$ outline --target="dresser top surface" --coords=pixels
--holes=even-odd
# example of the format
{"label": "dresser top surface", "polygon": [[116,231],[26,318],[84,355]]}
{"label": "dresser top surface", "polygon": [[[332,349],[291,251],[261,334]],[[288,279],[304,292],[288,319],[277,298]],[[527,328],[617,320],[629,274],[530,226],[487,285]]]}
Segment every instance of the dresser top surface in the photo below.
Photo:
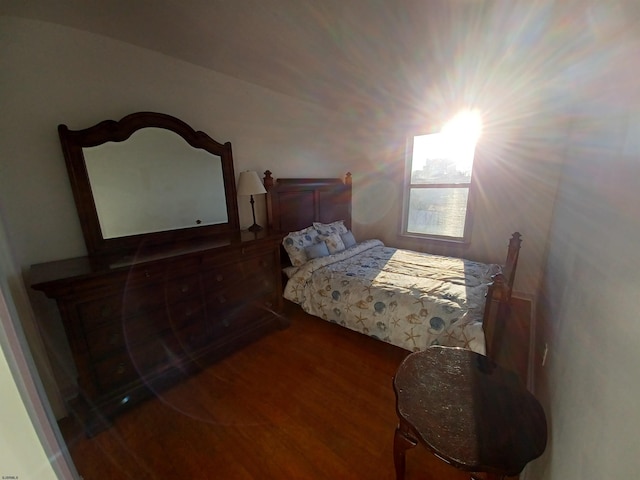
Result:
{"label": "dresser top surface", "polygon": [[114,272],[125,271],[137,265],[150,264],[161,260],[174,259],[211,251],[219,251],[233,247],[240,247],[262,242],[277,242],[281,237],[265,232],[254,232],[243,231],[238,235],[224,236],[196,242],[182,242],[176,245],[167,245],[160,248],[156,247],[146,251],[142,250],[138,253],[115,257],[91,257],[87,256],[64,259],[32,265],[30,269],[30,285],[36,289],[45,284],[61,280],[107,274]]}

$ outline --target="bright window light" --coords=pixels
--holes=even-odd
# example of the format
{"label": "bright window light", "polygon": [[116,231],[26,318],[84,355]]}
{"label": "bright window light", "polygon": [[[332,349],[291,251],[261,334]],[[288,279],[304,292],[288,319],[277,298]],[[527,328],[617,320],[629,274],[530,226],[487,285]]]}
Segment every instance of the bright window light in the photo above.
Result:
{"label": "bright window light", "polygon": [[476,144],[481,134],[482,124],[480,114],[476,111],[466,110],[459,113],[452,119],[437,133],[414,136],[411,140],[412,148],[407,161],[407,183],[405,187],[405,203],[404,228],[405,233],[445,239],[464,240],[469,230],[470,222],[469,208],[471,180]]}

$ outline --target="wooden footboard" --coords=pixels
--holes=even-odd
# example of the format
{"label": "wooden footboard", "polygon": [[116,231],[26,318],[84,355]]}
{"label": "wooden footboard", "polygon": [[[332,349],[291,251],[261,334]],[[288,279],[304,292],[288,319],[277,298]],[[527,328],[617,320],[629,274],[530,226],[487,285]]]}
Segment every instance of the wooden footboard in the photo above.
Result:
{"label": "wooden footboard", "polygon": [[486,354],[489,358],[496,359],[497,353],[500,349],[504,335],[506,324],[509,320],[511,308],[511,298],[521,243],[522,243],[520,232],[514,232],[509,242],[507,257],[502,273],[493,276],[493,281],[489,286],[486,298],[485,307],[483,318],[483,328],[485,336]]}

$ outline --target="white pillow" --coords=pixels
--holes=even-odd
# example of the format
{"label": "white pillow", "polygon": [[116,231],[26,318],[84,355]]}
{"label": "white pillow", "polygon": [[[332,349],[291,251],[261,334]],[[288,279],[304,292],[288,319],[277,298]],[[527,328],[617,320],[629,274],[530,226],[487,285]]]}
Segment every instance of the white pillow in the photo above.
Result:
{"label": "white pillow", "polygon": [[321,237],[328,248],[328,253],[333,254],[345,250],[345,246],[339,234],[338,233],[334,233],[327,236]]}
{"label": "white pillow", "polygon": [[290,259],[293,266],[302,266],[307,260],[305,248],[314,244],[321,242],[317,230],[312,226],[299,231],[289,233],[283,240],[282,244]]}
{"label": "white pillow", "polygon": [[336,233],[340,235],[346,233],[348,230],[344,224],[344,220],[341,220],[326,224],[315,222],[314,221],[313,226],[317,231],[321,235],[327,236]]}

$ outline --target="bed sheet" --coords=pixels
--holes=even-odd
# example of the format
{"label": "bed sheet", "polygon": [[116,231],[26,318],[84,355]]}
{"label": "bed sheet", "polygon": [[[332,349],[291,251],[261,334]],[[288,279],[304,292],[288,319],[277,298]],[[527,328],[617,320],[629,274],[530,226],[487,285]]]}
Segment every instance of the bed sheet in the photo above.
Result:
{"label": "bed sheet", "polygon": [[311,260],[293,271],[288,272],[289,278],[284,291],[285,298],[299,305],[310,314],[411,351],[423,350],[431,345],[459,346],[484,354],[485,344],[482,326],[485,298],[492,276],[501,271],[501,266],[387,247],[380,240],[367,240],[336,254]]}

